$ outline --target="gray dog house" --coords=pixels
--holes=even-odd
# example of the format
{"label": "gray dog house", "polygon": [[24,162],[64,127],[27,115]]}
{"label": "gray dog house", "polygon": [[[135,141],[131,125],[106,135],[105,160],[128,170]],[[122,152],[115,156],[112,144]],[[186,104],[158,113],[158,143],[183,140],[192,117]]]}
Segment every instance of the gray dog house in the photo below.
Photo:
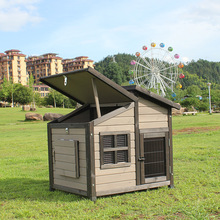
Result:
{"label": "gray dog house", "polygon": [[180,109],[179,105],[137,86],[121,87],[92,68],[88,68],[71,72],[41,78],[41,81],[46,84],[83,105],[74,111],[58,119],[48,123],[49,175],[50,173],[50,190],[57,189],[89,197],[92,200],[96,200],[97,197],[102,196],[135,191],[164,186],[173,186],[173,161],[172,138],[172,116],[171,112],[172,108]]}

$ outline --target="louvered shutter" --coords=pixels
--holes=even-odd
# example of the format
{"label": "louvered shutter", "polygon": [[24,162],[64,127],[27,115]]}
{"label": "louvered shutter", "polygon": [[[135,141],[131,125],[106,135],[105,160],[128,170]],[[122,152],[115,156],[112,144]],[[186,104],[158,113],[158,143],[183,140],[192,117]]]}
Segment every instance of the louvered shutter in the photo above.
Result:
{"label": "louvered shutter", "polygon": [[114,165],[122,163],[126,163],[130,162],[130,134],[125,133],[119,134],[121,133],[115,133],[117,134],[111,133],[113,134],[104,135],[100,135],[100,161],[102,169],[104,167],[102,166],[108,165],[108,168],[110,164]]}

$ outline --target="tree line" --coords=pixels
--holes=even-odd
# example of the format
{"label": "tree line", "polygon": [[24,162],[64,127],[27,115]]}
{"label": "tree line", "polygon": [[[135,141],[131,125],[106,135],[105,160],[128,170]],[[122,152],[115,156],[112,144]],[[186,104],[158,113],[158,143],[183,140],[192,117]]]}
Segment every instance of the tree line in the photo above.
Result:
{"label": "tree line", "polygon": [[6,107],[6,102],[11,103],[15,106],[15,105],[19,104],[24,105],[32,103],[33,105],[40,106],[49,106],[60,107],[73,108],[76,106],[76,102],[65,96],[59,92],[54,90],[50,89],[50,93],[47,96],[43,97],[40,96],[40,93],[34,91],[33,87],[33,83],[34,81],[32,75],[29,80],[29,84],[26,86],[23,85],[18,83],[14,83],[10,80],[4,79],[3,83],[1,84],[0,93],[0,100],[4,101]]}
{"label": "tree line", "polygon": [[[182,85],[182,89],[178,86],[174,88],[174,92],[170,91],[167,92],[166,98],[178,103],[185,107],[189,108],[189,109],[193,107],[200,111],[205,111],[209,109],[208,95],[209,97],[207,83],[211,82],[211,94],[212,106],[217,109],[220,108],[220,62],[209,62],[208,60],[199,60],[190,62],[183,67],[182,72],[185,76],[183,79],[179,79],[177,83]],[[52,105],[55,107],[75,107],[77,103],[53,89],[48,96],[41,98],[39,93],[33,91],[33,79],[31,75],[28,86],[24,86],[20,84],[13,84],[11,80],[7,81],[5,78],[0,90],[0,100],[7,102],[25,104],[33,102],[37,105]],[[130,72],[131,68],[130,61],[136,59],[136,56],[130,54],[120,53],[113,56],[107,56],[102,60],[95,63],[95,69],[121,86],[128,85],[131,78]]]}

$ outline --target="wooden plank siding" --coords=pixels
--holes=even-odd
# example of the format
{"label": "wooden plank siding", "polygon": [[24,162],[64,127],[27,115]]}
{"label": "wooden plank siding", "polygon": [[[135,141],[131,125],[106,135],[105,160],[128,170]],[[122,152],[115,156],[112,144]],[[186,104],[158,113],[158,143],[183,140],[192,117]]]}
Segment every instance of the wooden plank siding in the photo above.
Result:
{"label": "wooden plank siding", "polygon": [[140,129],[151,128],[155,128],[168,127],[168,109],[164,108],[165,107],[158,106],[158,104],[151,102],[142,98],[140,98],[139,101],[139,127]]}
{"label": "wooden plank siding", "polygon": [[[54,182],[55,186],[57,185],[74,189],[86,191],[87,189],[87,184],[86,161],[86,139],[85,128],[71,128],[67,131],[63,128],[52,128],[52,151],[55,152],[55,158],[53,157],[53,168]],[[79,153],[78,157],[79,161],[79,176],[80,177],[76,178],[76,168],[75,163],[76,157],[74,147],[73,148],[74,141],[79,141]]]}
{"label": "wooden plank siding", "polygon": [[[134,130],[135,132],[134,119],[134,107],[133,107],[99,124],[94,127],[94,136],[95,164],[96,186],[96,190],[97,194],[103,194],[104,191],[110,189],[120,191],[122,192],[125,186],[132,187],[136,185],[135,161],[135,137]],[[115,168],[103,169],[100,168],[100,151],[99,138],[100,132],[115,132],[126,131],[130,131],[131,147],[131,162],[128,166]]]}

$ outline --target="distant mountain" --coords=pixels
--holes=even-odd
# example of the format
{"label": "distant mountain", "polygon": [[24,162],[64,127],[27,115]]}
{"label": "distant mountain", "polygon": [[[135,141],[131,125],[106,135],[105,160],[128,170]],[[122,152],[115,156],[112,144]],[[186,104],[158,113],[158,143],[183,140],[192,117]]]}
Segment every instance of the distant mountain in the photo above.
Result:
{"label": "distant mountain", "polygon": [[207,82],[216,83],[216,84],[220,84],[220,62],[212,62],[205,60],[199,59],[197,62],[193,61],[188,64],[184,66],[183,70],[189,72],[189,73],[198,75],[198,77],[203,79]]}

